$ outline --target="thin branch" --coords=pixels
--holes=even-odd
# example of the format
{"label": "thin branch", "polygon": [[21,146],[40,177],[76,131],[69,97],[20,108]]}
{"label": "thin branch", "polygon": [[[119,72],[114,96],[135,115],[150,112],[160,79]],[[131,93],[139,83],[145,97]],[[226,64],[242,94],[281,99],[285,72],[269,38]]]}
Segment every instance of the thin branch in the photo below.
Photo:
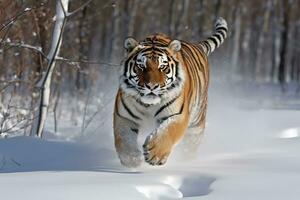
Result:
{"label": "thin branch", "polygon": [[81,69],[80,64],[79,66],[78,62],[74,62],[71,60],[60,57],[56,57],[56,61],[59,61],[64,62],[68,64],[73,67],[75,67],[75,69],[80,71]]}
{"label": "thin branch", "polygon": [[87,6],[92,0],[89,0],[83,4],[79,7],[73,11],[68,13],[67,17],[69,17],[73,15]]}
{"label": "thin branch", "polygon": [[[95,127],[97,128],[95,128],[91,131],[89,132],[96,133],[98,132],[96,131],[100,129],[98,128],[100,128],[106,123],[109,118],[105,118],[98,123],[98,126]],[[107,105],[109,105],[114,102],[112,101]]]}
{"label": "thin branch", "polygon": [[[23,119],[17,122],[13,125],[9,127],[2,130],[1,129],[1,133],[11,133],[11,131],[16,132],[17,132],[26,128],[32,125],[33,124],[33,120],[37,118],[35,117],[27,119],[24,117]],[[23,125],[22,125],[16,129],[13,128],[15,128],[22,123],[24,123],[25,122],[31,122]]]}
{"label": "thin branch", "polygon": [[[78,63],[91,64],[98,64],[105,65],[109,66],[118,67],[121,65],[119,64],[112,63],[100,61],[81,60],[74,60],[66,58],[60,57],[56,57],[56,59],[54,60],[59,61],[66,62],[71,65],[76,67],[76,68],[80,70],[80,65],[79,67]],[[43,52],[41,47],[27,44],[20,42],[21,43],[7,42],[0,42],[1,43],[10,47],[23,48],[31,50],[36,52],[43,56],[43,58],[48,59],[44,52]]]}
{"label": "thin branch", "polygon": [[21,165],[21,164],[12,158],[10,160],[15,164],[20,167]]}
{"label": "thin branch", "polygon": [[[114,102],[115,101],[112,101],[114,97],[110,97],[103,105],[104,105],[106,106],[101,106],[103,107],[97,109],[97,111],[95,111],[95,112],[89,119],[86,125],[85,129],[87,129],[90,124],[94,119],[97,115],[98,113],[103,112],[108,108],[110,104]],[[99,125],[91,132],[97,132],[96,130],[100,128],[108,119],[108,118],[103,119],[105,120],[100,121]]]}
{"label": "thin branch", "polygon": [[53,110],[54,124],[54,129],[55,133],[57,133],[57,129],[58,125],[57,120],[57,109],[60,97],[60,89],[58,89],[58,93],[54,104]]}
{"label": "thin branch", "polygon": [[14,83],[7,83],[6,85],[1,88],[0,89],[0,93],[4,92],[7,88],[13,84]]}
{"label": "thin branch", "polygon": [[97,9],[97,11],[92,15],[91,16],[92,18],[96,18],[95,17],[103,14],[103,12],[102,11],[108,8],[110,8],[108,7],[112,5],[118,0],[107,0],[106,2],[101,8]]}
{"label": "thin branch", "polygon": [[8,105],[8,108],[11,109],[20,109],[29,111],[33,110],[31,108],[19,107],[21,106]]}
{"label": "thin branch", "polygon": [[93,64],[101,64],[111,66],[119,67],[121,65],[119,64],[111,63],[107,62],[97,61],[81,60],[74,60],[66,58],[61,57],[57,57],[56,59],[57,61],[61,61],[69,63],[78,63]]}
{"label": "thin branch", "polygon": [[22,16],[29,11],[33,10],[31,9],[33,8],[25,8],[23,11],[16,15],[17,16],[12,17],[12,19],[3,25],[0,29],[0,34],[3,30],[7,29],[3,36],[2,37],[1,39],[0,37],[0,41],[4,41],[7,36],[8,35],[11,28],[16,21]]}
{"label": "thin branch", "polygon": [[31,8],[29,7],[26,8],[20,12],[15,16],[10,19],[12,20],[10,20],[4,24],[2,26],[0,29],[0,34],[3,30],[7,29],[3,36],[2,37],[1,39],[0,37],[0,41],[5,41],[6,36],[8,35],[11,28],[18,19],[28,12],[29,12],[35,9],[39,9],[39,8],[44,6],[44,5],[42,2],[39,6]]}
{"label": "thin branch", "polygon": [[0,167],[0,170],[3,170],[6,164],[6,160],[5,156],[3,156],[1,162],[2,163]]}
{"label": "thin branch", "polygon": [[[9,109],[6,110],[8,111],[4,111],[3,110],[2,115],[3,116],[0,122],[0,132],[1,134],[4,133],[6,132],[2,130],[4,129],[4,128],[8,117],[10,116],[6,114],[9,113]],[[8,101],[8,105],[10,105],[12,101],[13,96],[12,95],[11,93],[10,96],[10,97]]]}
{"label": "thin branch", "polygon": [[86,127],[85,124],[87,113],[88,106],[91,95],[91,89],[89,86],[88,94],[87,98],[86,98],[84,110],[82,124],[81,130],[81,134],[83,134],[85,130]]}
{"label": "thin branch", "polygon": [[28,44],[20,43],[6,42],[2,41],[1,43],[0,41],[0,44],[3,44],[8,46],[11,47],[23,48],[27,49],[32,50],[40,54],[46,59],[47,59],[47,57],[42,50],[42,48],[38,46],[33,46]]}
{"label": "thin branch", "polygon": [[0,41],[4,41],[8,35],[10,31],[13,24],[13,23],[9,25],[4,34],[2,37],[1,39],[0,37]]}
{"label": "thin branch", "polygon": [[12,17],[12,19],[6,23],[4,24],[3,25],[0,29],[0,32],[5,29],[5,28],[10,26],[19,18],[27,12],[32,10],[32,8],[26,8],[21,12],[16,15],[17,16]]}

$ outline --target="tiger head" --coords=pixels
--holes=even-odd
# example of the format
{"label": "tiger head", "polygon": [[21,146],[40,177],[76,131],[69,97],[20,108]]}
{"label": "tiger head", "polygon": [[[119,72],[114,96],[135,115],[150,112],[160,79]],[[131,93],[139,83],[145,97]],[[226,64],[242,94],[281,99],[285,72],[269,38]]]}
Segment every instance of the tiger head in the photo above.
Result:
{"label": "tiger head", "polygon": [[164,36],[158,35],[154,36],[150,36],[141,42],[137,42],[134,38],[127,38],[125,41],[124,46],[127,51],[127,55],[123,62],[123,72],[120,78],[121,89],[127,94],[132,96],[141,103],[148,105],[158,104],[164,100],[170,99],[179,94],[182,89],[184,78],[182,66],[180,59],[181,42],[177,40],[172,41]]}

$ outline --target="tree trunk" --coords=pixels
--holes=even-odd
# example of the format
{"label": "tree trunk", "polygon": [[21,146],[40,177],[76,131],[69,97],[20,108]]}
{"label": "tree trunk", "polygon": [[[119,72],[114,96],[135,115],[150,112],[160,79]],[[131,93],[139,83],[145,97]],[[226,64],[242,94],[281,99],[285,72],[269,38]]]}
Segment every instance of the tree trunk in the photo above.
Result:
{"label": "tree trunk", "polygon": [[174,1],[176,0],[170,0],[170,3],[168,11],[169,15],[168,13],[168,21],[167,19],[168,25],[167,23],[168,27],[168,34],[169,36],[173,36],[175,27],[173,21],[174,4],[175,3]]}
{"label": "tree trunk", "polygon": [[288,44],[288,40],[289,24],[289,2],[287,1],[283,1],[283,29],[281,33],[281,39],[280,56],[279,71],[278,78],[280,85],[281,83],[282,89],[284,89],[285,78],[286,74],[286,61]]}
{"label": "tree trunk", "polygon": [[184,26],[183,24],[187,23],[186,22],[188,10],[189,4],[189,0],[184,0],[186,1],[182,1],[180,5],[179,3],[180,12],[178,16],[176,14],[177,18],[176,23],[175,22],[174,37],[177,38],[181,35],[182,31],[183,33],[182,28],[180,31],[180,27],[183,27],[184,30]]}
{"label": "tree trunk", "polygon": [[214,5],[215,3],[215,15],[214,13],[215,18],[214,21],[216,21],[218,17],[221,17],[219,15],[222,2],[220,1],[222,0],[215,0]]}
{"label": "tree trunk", "polygon": [[50,97],[50,89],[52,77],[55,67],[55,60],[59,53],[62,40],[63,31],[66,23],[66,16],[68,9],[69,0],[57,0],[56,5],[56,20],[52,36],[52,40],[50,50],[47,56],[48,62],[46,71],[37,84],[37,86],[40,90],[40,96],[38,102],[38,109],[32,126],[31,135],[35,135],[39,137],[42,137],[44,127],[47,115]]}
{"label": "tree trunk", "polygon": [[[88,28],[86,23],[87,19],[87,7],[84,7],[81,13],[81,14],[79,22],[78,35],[79,41],[78,60],[87,60],[87,58],[85,57],[87,54],[88,49],[87,51],[88,44],[87,40],[88,32]],[[80,70],[77,70],[76,73],[75,82],[75,86],[77,91],[85,90],[87,87],[87,80],[82,72],[82,71],[86,70],[86,65],[82,63],[80,66]]]}
{"label": "tree trunk", "polygon": [[124,35],[125,37],[129,36],[133,36],[135,23],[137,12],[139,5],[139,1],[137,0],[133,0],[129,1],[129,0],[124,2],[124,10],[125,14],[124,19]]}
{"label": "tree trunk", "polygon": [[266,4],[264,11],[261,33],[259,36],[258,41],[257,54],[257,58],[255,64],[255,76],[257,81],[264,81],[268,80],[268,78],[265,73],[267,64],[265,61],[269,59],[265,57],[270,56],[268,55],[263,55],[264,51],[264,48],[268,37],[269,29],[270,14],[272,7],[271,3],[272,4],[271,0],[269,0]]}
{"label": "tree trunk", "polygon": [[241,26],[241,9],[238,4],[234,11],[234,18],[235,16],[234,25],[235,29],[234,27],[233,43],[233,47],[231,63],[231,68],[232,74],[236,74],[237,72],[238,64],[238,60],[240,53],[240,44]]}

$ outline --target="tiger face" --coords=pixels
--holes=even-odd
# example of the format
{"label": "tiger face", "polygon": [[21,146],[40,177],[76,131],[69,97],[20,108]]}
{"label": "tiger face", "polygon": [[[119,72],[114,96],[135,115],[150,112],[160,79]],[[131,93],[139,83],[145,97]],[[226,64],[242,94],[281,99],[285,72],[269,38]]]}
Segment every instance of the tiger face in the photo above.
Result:
{"label": "tiger face", "polygon": [[174,40],[167,45],[151,44],[152,43],[143,42],[139,43],[132,38],[128,38],[125,42],[125,47],[128,53],[123,64],[123,72],[120,79],[121,87],[124,92],[135,97],[140,102],[147,105],[160,104],[163,100],[171,98],[179,94],[182,88],[184,78],[183,73],[182,66],[178,59],[178,55],[181,45],[180,41]]}

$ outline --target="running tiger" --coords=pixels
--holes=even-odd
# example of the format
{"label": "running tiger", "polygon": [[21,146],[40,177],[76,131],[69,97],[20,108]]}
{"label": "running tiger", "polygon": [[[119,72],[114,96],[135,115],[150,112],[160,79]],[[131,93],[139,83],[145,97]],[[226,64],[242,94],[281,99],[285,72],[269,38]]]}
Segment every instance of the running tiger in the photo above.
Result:
{"label": "running tiger", "polygon": [[[127,51],[127,55],[122,64],[122,73],[120,77],[120,84],[118,92],[116,96],[114,114],[114,129],[115,147],[122,164],[128,167],[137,167],[142,164],[143,160],[152,165],[162,165],[166,163],[167,159],[173,148],[180,140],[189,140],[187,147],[192,148],[198,144],[205,127],[205,120],[206,116],[209,75],[209,66],[207,56],[222,44],[227,35],[227,23],[223,18],[219,18],[215,24],[215,30],[212,36],[198,43],[191,43],[184,41],[172,40],[167,36],[160,34],[151,35],[139,43],[134,38],[126,38],[124,45]],[[143,145],[138,146],[138,137],[145,127],[151,127]]]}

